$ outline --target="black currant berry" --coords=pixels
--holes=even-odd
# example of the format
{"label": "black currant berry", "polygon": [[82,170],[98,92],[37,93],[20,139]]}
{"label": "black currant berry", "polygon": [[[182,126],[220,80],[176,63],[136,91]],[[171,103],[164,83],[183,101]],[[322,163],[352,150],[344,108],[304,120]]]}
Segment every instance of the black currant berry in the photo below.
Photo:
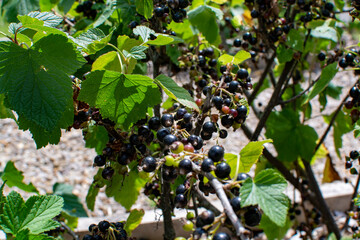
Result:
{"label": "black currant berry", "polygon": [[151,131],[149,127],[150,126],[143,125],[145,126],[141,126],[138,130],[138,135],[146,138],[150,135]]}
{"label": "black currant berry", "polygon": [[154,15],[157,17],[163,17],[164,13],[164,9],[161,7],[158,7],[154,8]]}
{"label": "black currant berry", "polygon": [[101,221],[98,223],[98,227],[100,231],[104,233],[109,229],[110,225],[111,224],[107,221]]}
{"label": "black currant berry", "polygon": [[348,169],[352,167],[352,161],[346,161],[345,164],[345,168]]}
{"label": "black currant berry", "polygon": [[192,161],[189,159],[183,159],[179,164],[180,174],[186,174],[192,171]]}
{"label": "black currant berry", "polygon": [[169,134],[165,136],[163,142],[165,143],[163,144],[170,145],[176,141],[178,140],[176,136],[171,134]]}
{"label": "black currant berry", "polygon": [[[86,234],[85,236],[84,234],[83,240],[93,240],[94,239],[93,236]],[[78,6],[80,6],[79,4]]]}
{"label": "black currant berry", "polygon": [[356,159],[358,158],[360,154],[359,153],[358,151],[354,150],[350,152],[350,158],[355,160]]}
{"label": "black currant berry", "polygon": [[327,11],[332,11],[334,7],[334,4],[329,2],[328,1],[325,5],[325,9],[329,10]]}
{"label": "black currant berry", "polygon": [[106,157],[102,155],[98,155],[94,158],[94,162],[95,166],[96,166],[100,167],[105,165],[106,163]]}
{"label": "black currant berry", "polygon": [[257,10],[253,9],[251,12],[251,17],[254,18],[258,18],[259,16],[259,12]]}
{"label": "black currant berry", "polygon": [[212,240],[231,240],[231,238],[227,233],[223,232],[219,232],[217,233],[213,236]]}
{"label": "black currant berry", "polygon": [[260,223],[262,214],[261,213],[257,207],[252,206],[248,208],[244,215],[245,223],[247,225],[251,227],[253,227],[259,224]]}
{"label": "black currant berry", "polygon": [[160,142],[163,142],[164,138],[168,135],[170,134],[170,130],[166,128],[164,128],[159,130],[158,129],[157,136],[157,137]]}
{"label": "black currant berry", "polygon": [[235,212],[239,211],[241,208],[241,201],[240,197],[235,197],[233,198],[232,198],[230,202],[232,207]]}
{"label": "black currant berry", "polygon": [[326,54],[322,52],[320,52],[317,57],[319,61],[324,61],[326,58]]}
{"label": "black currant berry", "polygon": [[245,118],[247,114],[247,110],[248,111],[246,106],[244,105],[239,106],[237,109],[236,109],[238,113],[237,117],[240,118]]}
{"label": "black currant berry", "polygon": [[205,210],[207,211],[202,212],[198,217],[203,224],[205,225],[209,225],[213,223],[215,218],[215,217],[214,213],[210,210]]}
{"label": "black currant berry", "polygon": [[354,60],[355,56],[351,53],[347,53],[345,56],[346,63],[351,64]]}
{"label": "black currant berry", "polygon": [[201,137],[194,135],[190,135],[187,140],[188,140],[189,143],[191,143],[195,150],[200,150],[203,146],[203,139]]}
{"label": "black currant berry", "polygon": [[209,134],[216,132],[217,130],[217,129],[214,123],[209,121],[207,122],[205,122],[203,126],[203,128],[202,128],[205,133],[211,133]]}
{"label": "black currant berry", "polygon": [[226,115],[221,118],[221,122],[222,126],[226,127],[224,128],[229,128],[233,125],[234,121],[234,120],[230,115]]}
{"label": "black currant berry", "polygon": [[228,91],[232,93],[236,93],[234,92],[238,91],[239,87],[239,82],[234,80],[235,81],[231,81],[229,84]]}
{"label": "black currant berry", "polygon": [[160,128],[161,124],[160,119],[157,117],[152,117],[151,119],[150,117],[148,124],[150,129],[154,130],[158,130]]}
{"label": "black currant berry", "polygon": [[120,154],[122,155],[118,155],[117,160],[118,163],[125,166],[126,165],[130,163],[130,159],[128,154],[124,153]]}
{"label": "black currant berry", "polygon": [[355,86],[351,88],[349,93],[350,97],[352,97],[354,99],[358,99],[360,96],[360,92],[359,88],[358,88]]}
{"label": "black currant berry", "polygon": [[342,68],[346,68],[348,65],[348,64],[345,58],[341,58],[339,62],[339,66]]}
{"label": "black currant berry", "polygon": [[224,156],[224,148],[218,145],[216,145],[211,147],[208,153],[208,157],[210,158],[215,162],[217,162],[221,160]]}
{"label": "black currant berry", "polygon": [[223,99],[219,96],[215,96],[212,98],[212,102],[217,109],[221,109],[223,103]]}
{"label": "black currant berry", "polygon": [[95,229],[97,225],[96,224],[92,224],[88,226],[90,227],[88,229],[91,234],[94,230],[95,232]]}
{"label": "black currant berry", "polygon": [[176,195],[183,194],[185,194],[186,190],[187,190],[184,184],[180,184],[176,189]]}
{"label": "black currant berry", "polygon": [[244,68],[240,68],[237,72],[237,78],[242,79],[246,79],[249,75],[248,71]]}
{"label": "black currant berry", "polygon": [[250,32],[247,32],[243,34],[243,39],[246,41],[250,40],[252,36]]}
{"label": "black currant berry", "polygon": [[107,180],[110,180],[112,177],[114,173],[114,169],[111,167],[105,167],[107,168],[103,169],[102,173],[102,177]]}
{"label": "black currant berry", "polygon": [[223,129],[219,131],[219,137],[223,139],[224,139],[228,136],[228,132],[224,129]]}
{"label": "black currant berry", "polygon": [[239,173],[237,177],[237,181],[243,181],[247,179],[247,178],[251,178],[249,177],[251,176],[245,173]]}
{"label": "black currant berry", "polygon": [[151,156],[146,156],[148,157],[144,158],[142,164],[143,162],[143,170],[146,172],[152,172],[156,169],[157,165],[156,160],[155,158]]}
{"label": "black currant berry", "polygon": [[201,170],[205,172],[210,172],[215,169],[214,164],[214,162],[209,158],[205,158],[207,159],[204,159],[201,165]]}
{"label": "black currant berry", "polygon": [[179,6],[178,4],[179,8],[181,8],[183,9],[189,6],[189,4],[188,0],[179,0]]}
{"label": "black currant berry", "polygon": [[136,145],[141,144],[141,142],[138,135],[136,134],[132,134],[129,139],[129,140],[132,145]]}
{"label": "black currant berry", "polygon": [[172,115],[170,114],[164,114],[161,118],[161,124],[165,127],[171,127],[173,125],[174,119]]}
{"label": "black currant berry", "polygon": [[182,194],[178,194],[177,196],[176,194],[174,201],[176,209],[177,208],[185,208],[187,204],[187,200],[186,196]]}
{"label": "black currant berry", "polygon": [[210,140],[212,136],[212,133],[207,133],[203,131],[200,133],[202,139],[205,140]]}
{"label": "black currant berry", "polygon": [[222,162],[216,165],[215,174],[217,177],[221,179],[226,178],[228,177],[231,171],[230,165],[225,162]]}
{"label": "black currant berry", "polygon": [[233,43],[234,47],[241,47],[242,41],[239,39],[235,39]]}
{"label": "black currant berry", "polygon": [[190,113],[185,113],[183,117],[183,121],[186,123],[190,123],[191,122],[192,114]]}

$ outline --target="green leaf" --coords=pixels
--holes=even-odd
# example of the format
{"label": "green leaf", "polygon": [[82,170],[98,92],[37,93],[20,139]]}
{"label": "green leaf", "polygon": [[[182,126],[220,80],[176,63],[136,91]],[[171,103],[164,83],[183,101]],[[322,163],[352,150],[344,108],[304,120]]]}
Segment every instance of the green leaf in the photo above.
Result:
{"label": "green leaf", "polygon": [[136,10],[139,14],[143,16],[147,19],[151,18],[153,10],[153,1],[151,0],[135,0]]}
{"label": "green leaf", "polygon": [[140,177],[137,167],[137,162],[135,161],[128,166],[132,169],[131,170],[128,175],[122,175],[116,174],[112,177],[111,181],[107,186],[105,192],[108,197],[112,197],[124,207],[128,210],[130,210],[132,206],[137,200],[141,190],[149,180],[148,177],[144,177],[143,173]]}
{"label": "green leaf", "polygon": [[[335,150],[339,158],[341,159],[340,148],[342,148],[342,139],[343,135],[353,130],[353,126],[350,117],[346,116],[341,110],[336,117],[334,122],[333,125],[334,136],[333,137],[334,142]],[[323,117],[326,123],[329,124],[331,120],[334,115],[334,113],[330,114],[332,115],[324,115]]]}
{"label": "green leaf", "polygon": [[112,52],[108,52],[102,55],[96,59],[92,66],[92,71],[101,70],[107,70],[111,71],[122,72],[121,65],[120,61],[121,57],[119,53],[114,51],[110,51]]}
{"label": "green leaf", "polygon": [[181,55],[181,52],[179,51],[177,47],[173,47],[168,45],[167,47],[166,45],[166,53],[170,58],[173,63],[177,65],[179,65],[178,57],[182,56]]}
{"label": "green leaf", "polygon": [[119,50],[124,50],[129,51],[134,47],[140,45],[142,42],[139,40],[134,39],[129,37],[125,35],[122,35],[117,38],[117,46]]}
{"label": "green leaf", "polygon": [[341,11],[342,11],[345,5],[345,1],[343,0],[334,0],[334,1],[336,8],[337,8]]}
{"label": "green leaf", "polygon": [[263,211],[269,218],[273,222],[280,227],[285,226],[287,217],[287,213],[289,204],[289,200],[287,196],[282,192],[287,188],[287,183],[283,176],[274,169],[266,169],[257,174],[253,181],[250,177],[243,184],[240,190],[241,206],[243,207],[258,204]]}
{"label": "green leaf", "polygon": [[291,221],[287,216],[285,225],[281,227],[274,227],[274,224],[266,214],[263,214],[261,220],[259,227],[259,228],[264,230],[264,234],[265,233],[268,240],[275,240],[284,239],[284,237],[289,229],[290,227],[291,229],[292,223]]}
{"label": "green leaf", "polygon": [[88,54],[94,54],[102,49],[107,46],[111,39],[112,35],[113,32],[110,32],[110,34],[106,36],[103,32],[103,31],[97,28],[93,28],[81,34],[74,40],[76,44],[77,44],[83,49],[81,50],[85,52]]}
{"label": "green leaf", "polygon": [[266,133],[266,137],[273,139],[273,143],[278,153],[278,158],[282,161],[292,162],[297,160],[299,156],[300,157],[310,161],[313,155],[313,152],[315,148],[318,137],[316,131],[312,127],[305,125],[301,124],[299,118],[299,114],[290,109],[285,109],[280,112],[272,112],[269,117],[267,123]]}
{"label": "green leaf", "polygon": [[125,75],[118,72],[106,71],[94,71],[87,76],[87,80],[83,82],[81,91],[79,97],[80,100],[87,102],[92,106],[99,108],[101,113],[104,118],[108,118],[123,126],[126,130],[132,124],[146,116],[148,107],[152,107],[160,103],[161,101],[160,93],[156,84],[154,84],[152,79],[146,76],[138,75]]}
{"label": "green leaf", "polygon": [[0,216],[0,225],[2,229],[7,233],[14,235],[25,229],[29,229],[30,233],[34,234],[38,234],[55,228],[59,226],[58,222],[51,220],[60,213],[63,205],[63,200],[61,197],[52,195],[46,196],[32,196],[24,203],[21,195],[13,191],[7,197],[6,203],[4,205],[4,212]]}
{"label": "green leaf", "polygon": [[67,212],[66,211],[62,211],[61,214],[61,218],[64,219],[64,223],[74,231],[77,228],[78,224],[78,217],[71,215]]}
{"label": "green leaf", "polygon": [[127,232],[128,236],[131,236],[132,231],[137,228],[139,224],[140,224],[145,213],[145,212],[143,209],[139,210],[135,209],[131,211],[129,216],[128,217],[126,221],[126,223],[124,227],[124,230]]}
{"label": "green leaf", "polygon": [[19,16],[17,17],[20,21],[24,29],[31,29],[35,31],[38,32],[34,35],[33,31],[28,32],[28,37],[33,38],[35,42],[42,38],[51,34],[55,34],[64,36],[64,37],[68,38],[68,37],[65,32],[62,31],[56,28],[46,26],[45,22],[36,18],[26,15],[22,15],[24,16]]}
{"label": "green leaf", "polygon": [[0,188],[0,214],[4,213],[3,212],[3,207],[6,201],[6,199],[3,193],[3,192],[6,182],[2,183],[2,184]]}
{"label": "green leaf", "polygon": [[63,20],[63,18],[54,14],[55,13],[49,12],[45,12],[33,11],[35,12],[30,12],[27,16],[32,17],[30,18],[35,18],[43,22],[41,25],[49,27],[55,27],[59,25]]}
{"label": "green leaf", "polygon": [[206,5],[202,5],[188,12],[188,17],[191,24],[196,27],[199,31],[203,33],[207,41],[211,42],[209,43],[214,43],[217,39],[219,34],[219,30],[218,25],[216,21],[217,19],[221,20],[223,14],[221,10]]}
{"label": "green leaf", "polygon": [[321,73],[320,78],[314,85],[310,92],[306,97],[303,102],[303,105],[307,103],[325,89],[336,74],[338,72],[337,63],[333,63],[329,65],[328,65],[323,69]]}
{"label": "green leaf", "polygon": [[161,74],[155,80],[155,81],[165,92],[168,96],[177,101],[185,106],[195,110],[200,111],[198,107],[191,96],[190,95],[188,91],[183,88],[178,86],[174,80],[166,76]]}
{"label": "green leaf", "polygon": [[5,106],[5,95],[1,94],[0,95],[0,119],[11,118],[15,120],[15,117],[13,113],[10,109]]}
{"label": "green leaf", "polygon": [[287,36],[288,36],[288,38],[286,44],[293,49],[298,51],[302,52],[304,47],[304,41],[305,37],[303,32],[299,31],[300,30],[291,29]]}
{"label": "green leaf", "polygon": [[105,148],[107,143],[109,140],[108,132],[106,131],[105,127],[100,125],[95,125],[92,121],[84,131],[86,134],[84,138],[85,140],[85,147],[90,148],[94,148],[97,153],[98,154],[102,154],[103,149]]}
{"label": "green leaf", "polygon": [[25,15],[33,11],[39,10],[40,9],[39,0],[3,0],[2,3],[2,10],[5,9],[5,14],[7,22],[17,22],[17,16],[20,15]]}
{"label": "green leaf", "polygon": [[240,152],[240,163],[239,167],[238,172],[242,172],[245,173],[249,172],[252,166],[257,162],[259,158],[262,154],[264,147],[263,145],[266,143],[273,142],[271,141],[273,140],[269,139],[268,140],[249,142]]}
{"label": "green leaf", "polygon": [[130,52],[127,53],[127,51],[125,50],[122,51],[126,53],[126,54],[124,54],[126,58],[131,57],[137,60],[144,59],[146,58],[146,54],[143,52],[149,47],[143,46],[134,46],[136,47],[131,48]]}
{"label": "green leaf", "polygon": [[102,175],[102,168],[100,168],[97,173],[94,177],[94,181],[93,182],[90,186],[86,197],[86,202],[88,209],[90,209],[92,211],[94,210],[95,202],[100,189],[103,185],[103,179],[101,173]]}
{"label": "green leaf", "polygon": [[72,193],[73,188],[71,185],[60,183],[55,183],[53,187],[53,195],[57,195],[62,197],[64,201],[64,204],[63,209],[67,211],[70,215],[78,217],[88,217],[88,216],[81,202],[81,199],[77,196]]}
{"label": "green leaf", "polygon": [[58,7],[62,12],[63,10],[64,14],[68,13],[71,9],[75,1],[76,0],[60,0],[59,5],[58,3]]}
{"label": "green leaf", "polygon": [[155,34],[156,38],[157,37],[156,39],[147,41],[147,44],[159,46],[171,44],[175,43],[174,42],[174,38],[171,37],[171,36],[163,34]]}
{"label": "green leaf", "polygon": [[277,55],[277,57],[280,63],[284,63],[289,61],[292,60],[293,56],[293,50],[289,48],[286,48],[283,44],[279,44],[278,48],[276,49]]}
{"label": "green leaf", "polygon": [[23,173],[17,169],[12,161],[8,161],[3,172],[1,176],[1,179],[5,182],[6,180],[6,185],[10,187],[18,187],[18,188],[27,192],[33,192],[38,193],[38,191],[34,185],[32,183],[26,184],[23,182],[24,178]]}
{"label": "green leaf", "polygon": [[110,18],[116,9],[118,7],[116,6],[117,2],[116,0],[107,0],[105,8],[103,9],[101,14],[96,20],[93,24],[93,28],[94,26],[95,28],[103,24],[106,20]]}
{"label": "green leaf", "polygon": [[328,39],[336,43],[338,42],[338,34],[334,27],[329,26],[330,22],[331,21],[325,21],[323,25],[317,27],[311,31],[311,36],[315,37],[316,38],[321,38]]}
{"label": "green leaf", "polygon": [[223,55],[219,57],[218,61],[223,65],[230,63],[237,65],[250,58],[251,56],[251,54],[250,53],[243,50],[241,50],[234,56],[232,56],[227,54],[223,54]]}
{"label": "green leaf", "polygon": [[56,125],[59,119],[65,111],[67,106],[68,100],[72,98],[72,82],[68,75],[74,73],[85,62],[82,56],[76,50],[66,37],[58,35],[48,35],[35,43],[30,49],[24,49],[11,42],[0,42],[0,92],[6,94],[10,107],[16,111],[19,115],[23,115],[30,120],[47,130],[52,131]]}
{"label": "green leaf", "polygon": [[133,32],[136,36],[139,35],[144,43],[146,43],[150,37],[151,34],[154,34],[155,36],[155,31],[147,27],[143,26],[137,26],[137,27],[133,29]]}
{"label": "green leaf", "polygon": [[230,177],[233,178],[234,178],[236,174],[236,170],[239,162],[241,161],[239,160],[238,162],[238,155],[230,153],[225,153],[224,156],[224,160],[225,158],[227,165],[228,163],[231,168]]}

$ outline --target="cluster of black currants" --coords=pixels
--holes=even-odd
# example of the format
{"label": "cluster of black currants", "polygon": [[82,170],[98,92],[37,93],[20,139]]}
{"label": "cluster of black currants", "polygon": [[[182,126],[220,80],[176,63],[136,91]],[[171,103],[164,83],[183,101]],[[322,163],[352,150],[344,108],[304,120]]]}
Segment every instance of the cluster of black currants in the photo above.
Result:
{"label": "cluster of black currants", "polygon": [[97,13],[96,9],[93,8],[94,2],[95,1],[84,1],[84,2],[79,4],[76,8],[75,11],[78,13],[83,13],[84,16],[90,19],[95,19],[97,15]]}
{"label": "cluster of black currants", "polygon": [[360,105],[360,90],[357,84],[356,86],[352,87],[349,92],[349,95],[352,99],[348,101],[345,103],[345,107],[350,110],[351,110],[350,115],[351,118],[353,123],[354,123],[359,120],[360,116],[360,112],[359,112],[358,108]]}
{"label": "cluster of black currants", "polygon": [[339,62],[339,66],[344,69],[348,67],[348,66],[353,67],[355,67],[358,63],[358,59],[357,61],[356,57],[358,53],[354,48],[352,51],[352,52],[347,53],[344,58],[340,58]]}
{"label": "cluster of black currants", "polygon": [[357,175],[358,173],[357,169],[353,166],[353,164],[355,161],[359,161],[360,163],[360,155],[358,151],[356,150],[354,150],[350,152],[349,156],[346,156],[345,167],[346,169],[350,169],[350,173],[354,175]]}
{"label": "cluster of black currants", "polygon": [[173,21],[178,23],[183,21],[183,20],[187,15],[185,8],[186,8],[192,3],[188,1],[190,0],[164,0],[166,1],[162,1],[154,6],[154,8],[153,12],[155,17],[160,18],[163,22],[170,23],[172,18]]}
{"label": "cluster of black currants", "polygon": [[104,239],[119,240],[126,240],[128,239],[126,231],[124,229],[124,223],[122,222],[114,222],[110,223],[110,222],[103,220],[105,221],[101,221],[96,225],[97,224],[92,224],[89,226],[89,230],[90,234],[85,235],[82,240],[100,240]]}
{"label": "cluster of black currants", "polygon": [[[242,40],[239,38],[235,38],[233,42],[233,47],[238,48],[242,47],[245,50],[251,50],[250,53],[253,60],[256,57],[257,53],[258,52],[264,52],[264,47],[263,43],[259,42],[257,37],[253,36],[254,35],[249,32],[245,32],[242,36]],[[250,43],[251,47],[249,45]]]}

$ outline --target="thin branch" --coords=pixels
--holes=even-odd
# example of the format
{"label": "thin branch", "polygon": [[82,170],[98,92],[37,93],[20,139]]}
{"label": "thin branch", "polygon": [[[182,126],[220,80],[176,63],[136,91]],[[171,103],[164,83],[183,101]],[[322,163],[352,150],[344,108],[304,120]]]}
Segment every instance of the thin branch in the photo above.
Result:
{"label": "thin branch", "polygon": [[299,98],[303,95],[310,90],[310,88],[321,78],[319,77],[309,85],[307,89],[304,90],[297,95],[285,101],[279,101],[278,105],[281,105],[289,103],[294,101]]}
{"label": "thin branch", "polygon": [[303,164],[305,168],[309,182],[309,186],[312,190],[312,191],[315,195],[318,203],[318,207],[322,215],[328,229],[328,231],[334,233],[337,239],[341,239],[341,234],[339,229],[331,212],[324,199],[321,191],[317,181],[312,170],[311,166],[309,162],[303,159],[302,160]]}
{"label": "thin branch", "polygon": [[[161,190],[161,201],[160,206],[162,210],[164,222],[164,235],[163,233],[164,240],[171,240],[175,239],[175,231],[172,220],[172,208],[170,202],[171,204],[171,190],[170,183],[162,179]],[[160,170],[163,171],[163,168]]]}
{"label": "thin branch", "polygon": [[223,188],[223,186],[211,173],[203,172],[200,167],[194,163],[192,163],[192,168],[194,172],[199,173],[203,175],[207,178],[208,178],[210,184],[214,189],[224,208],[224,211],[234,227],[237,235],[240,239],[247,239],[244,233],[246,230],[242,225],[239,219],[233,209],[225,192]]}
{"label": "thin branch", "polygon": [[65,228],[65,229],[68,233],[68,234],[72,236],[74,240],[79,240],[79,237],[75,234],[76,233],[72,231],[70,227],[63,222],[61,221],[58,222],[62,225],[61,226]]}
{"label": "thin branch", "polygon": [[329,123],[327,128],[323,134],[315,148],[314,153],[316,153],[316,152],[324,141],[331,129],[331,128],[335,121],[337,116],[341,110],[343,106],[343,105],[347,100],[349,96],[349,94],[347,94],[342,101],[338,107],[335,111]]}
{"label": "thin branch", "polygon": [[203,207],[212,211],[215,215],[215,216],[219,216],[221,213],[221,211],[207,200],[200,191],[197,187],[195,189],[194,187],[193,193],[198,201],[198,205],[199,207]]}
{"label": "thin branch", "polygon": [[296,65],[296,62],[293,58],[291,61],[286,63],[285,67],[281,75],[273,93],[270,99],[269,103],[265,109],[265,110],[256,128],[252,137],[251,136],[251,140],[253,140],[257,139],[261,132],[269,116],[277,102],[282,89],[283,85],[287,80],[289,78],[289,74],[293,68],[294,65]]}
{"label": "thin branch", "polygon": [[[354,203],[353,199],[358,195],[358,191],[360,180],[360,175],[359,173],[356,184],[354,188],[354,191],[352,195],[352,200],[350,204],[348,212],[350,212],[351,211],[352,211],[354,207]],[[342,230],[346,230],[349,224],[350,217],[349,213],[347,215],[347,217],[345,223]]]}

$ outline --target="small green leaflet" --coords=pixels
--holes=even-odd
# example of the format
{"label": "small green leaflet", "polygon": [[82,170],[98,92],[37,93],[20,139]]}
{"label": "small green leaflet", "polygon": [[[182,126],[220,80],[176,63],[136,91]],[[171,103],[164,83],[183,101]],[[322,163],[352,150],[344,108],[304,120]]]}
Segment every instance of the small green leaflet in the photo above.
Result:
{"label": "small green leaflet", "polygon": [[26,184],[23,182],[24,178],[23,173],[17,169],[12,161],[8,161],[3,172],[1,176],[1,179],[5,182],[6,180],[6,185],[10,187],[18,187],[18,188],[27,192],[33,192],[38,193],[38,191],[34,185],[32,183]]}
{"label": "small green leaflet", "polygon": [[33,11],[35,12],[30,12],[28,15],[29,17],[38,19],[39,20],[43,21],[43,25],[49,27],[55,27],[59,25],[63,20],[63,18],[54,14],[55,13],[49,12],[45,12]]}
{"label": "small green leaflet", "polygon": [[243,50],[241,50],[234,56],[232,56],[228,54],[223,54],[223,55],[219,57],[218,61],[222,64],[225,65],[229,63],[231,63],[237,65],[250,58],[251,57],[250,53]]}
{"label": "small green leaflet", "polygon": [[106,70],[119,72],[121,73],[123,69],[120,67],[122,66],[120,61],[121,57],[119,53],[114,51],[110,51],[102,55],[96,59],[92,66],[92,70],[90,71],[102,70]]}
{"label": "small green leaflet", "polygon": [[223,16],[222,10],[206,5],[201,5],[196,8],[188,12],[188,17],[191,24],[196,27],[199,31],[203,33],[205,37],[210,43],[214,43],[217,39],[219,34],[219,30],[218,25],[216,19],[221,20]]}
{"label": "small green leaflet", "polygon": [[0,226],[4,232],[17,236],[16,235],[20,232],[25,229],[29,229],[30,233],[34,234],[38,234],[55,228],[59,226],[59,223],[51,219],[60,214],[63,204],[63,200],[61,197],[52,195],[44,196],[31,196],[25,203],[24,201],[19,193],[12,191],[7,197],[4,206],[4,212],[0,216]]}
{"label": "small green leaflet", "polygon": [[224,158],[229,165],[230,165],[231,169],[230,177],[233,178],[235,177],[236,173],[248,173],[253,165],[257,162],[262,153],[264,147],[263,144],[268,143],[273,141],[269,138],[268,140],[260,141],[249,142],[241,151],[240,154],[240,158],[238,162],[238,155],[229,153],[225,153],[225,154]]}
{"label": "small green leaflet", "polygon": [[146,58],[146,54],[143,52],[149,47],[145,46],[136,46],[132,48],[131,48],[130,52],[128,52],[125,50],[123,50],[125,57],[127,58],[131,57],[137,60],[144,59]]}
{"label": "small green leaflet", "polygon": [[337,64],[336,62],[326,66],[322,71],[320,77],[320,78],[314,85],[312,89],[308,95],[306,97],[303,102],[303,105],[307,103],[325,89],[330,82],[334,77],[338,71]]}
{"label": "small green leaflet", "polygon": [[63,209],[67,211],[67,213],[73,216],[80,217],[88,217],[88,216],[81,202],[81,199],[77,196],[72,193],[73,188],[71,185],[60,183],[55,183],[53,187],[53,195],[56,195],[62,197],[64,201],[64,204]]}
{"label": "small green leaflet", "polygon": [[151,17],[153,14],[153,0],[135,0],[136,10],[139,14],[143,16],[147,19],[151,18]]}
{"label": "small green leaflet", "polygon": [[11,42],[0,42],[0,92],[6,94],[10,107],[18,113],[18,115],[23,115],[48,131],[52,131],[65,110],[67,106],[68,100],[72,98],[72,84],[69,75],[73,73],[85,63],[84,59],[76,50],[72,44],[67,38],[60,35],[48,35],[39,40],[29,49],[24,49]]}
{"label": "small green leaflet", "polygon": [[293,56],[293,52],[294,53],[292,49],[288,48],[285,47],[284,44],[279,44],[279,45],[276,50],[277,54],[277,57],[280,63],[284,63],[289,61],[292,60]]}
{"label": "small green leaflet", "polygon": [[330,26],[332,20],[326,20],[322,26],[315,27],[317,28],[312,29],[311,33],[311,37],[312,36],[316,38],[321,38],[328,39],[336,43],[337,41],[338,43],[338,34],[335,28]]}
{"label": "small green leaflet", "polygon": [[97,28],[93,28],[81,34],[76,38],[74,40],[75,43],[79,45],[82,49],[82,51],[86,52],[88,54],[94,54],[102,49],[107,46],[107,45],[111,39],[113,31],[111,31],[109,35],[106,36],[103,32],[103,31]]}
{"label": "small green leaflet", "polygon": [[292,109],[286,108],[280,112],[272,112],[269,117],[267,122],[266,133],[266,137],[273,139],[273,143],[278,153],[278,157],[281,161],[290,162],[296,161],[300,157],[310,161],[314,153],[313,152],[315,148],[318,136],[315,130],[310,126],[301,124],[299,118],[299,113],[294,112]]}
{"label": "small green leaflet", "polygon": [[107,0],[105,8],[103,9],[101,14],[96,20],[93,24],[93,28],[94,26],[95,28],[103,24],[107,19],[111,17],[111,16],[117,8],[117,1],[115,0]]}
{"label": "small green leaflet", "polygon": [[[7,22],[16,22],[17,20],[17,16],[20,15],[25,15],[33,11],[39,10],[40,6],[39,5],[39,0],[3,0],[1,5],[2,11],[5,9],[6,14],[5,14]],[[4,12],[0,13],[3,14],[3,13]]]}
{"label": "small green leaflet", "polygon": [[94,71],[87,76],[87,80],[83,82],[79,97],[80,100],[87,102],[92,106],[99,108],[101,113],[104,118],[108,118],[123,126],[126,130],[135,122],[145,117],[148,109],[148,107],[153,107],[161,102],[161,97],[160,92],[156,84],[154,84],[152,79],[146,76],[138,75],[127,75],[111,71]]}
{"label": "small green leaflet", "polygon": [[141,222],[143,217],[145,213],[145,212],[142,208],[141,210],[133,209],[135,210],[131,210],[130,214],[127,219],[126,222],[125,227],[124,225],[124,230],[127,232],[128,236],[131,236],[133,230],[136,229]]}
{"label": "small green leaflet", "polygon": [[94,121],[91,121],[88,126],[84,131],[87,134],[84,136],[85,142],[85,147],[90,148],[94,148],[97,153],[98,154],[102,154],[103,149],[105,148],[107,143],[109,140],[108,132],[106,130],[104,126],[94,124]]}
{"label": "small green leaflet", "polygon": [[100,168],[94,177],[94,181],[93,182],[90,186],[86,197],[86,203],[89,210],[93,211],[94,209],[96,198],[99,192],[100,188],[104,186],[104,180],[102,177],[102,168]]}
{"label": "small green leaflet", "polygon": [[155,80],[155,81],[165,92],[168,96],[177,101],[185,106],[195,110],[200,111],[198,107],[191,96],[190,95],[188,91],[183,88],[178,86],[174,80],[164,75],[159,75]]}
{"label": "small green leaflet", "polygon": [[257,162],[259,158],[262,154],[264,147],[263,145],[266,143],[269,143],[273,141],[270,139],[266,139],[268,140],[249,142],[240,152],[240,159],[239,172],[241,172],[245,173],[249,172],[252,166]]}
{"label": "small green leaflet", "polygon": [[305,37],[303,32],[293,29],[291,29],[287,36],[288,38],[286,44],[293,49],[302,52],[304,47],[304,45],[303,47]]}
{"label": "small green leaflet", "polygon": [[144,43],[146,43],[150,37],[151,34],[154,34],[155,36],[155,31],[147,27],[143,26],[138,26],[132,30],[135,35],[139,35]]}
{"label": "small green leaflet", "polygon": [[289,229],[290,229],[292,225],[292,221],[287,216],[285,225],[280,227],[279,226],[275,227],[274,228],[274,224],[266,214],[263,214],[261,220],[259,227],[261,229],[263,229],[266,236],[268,240],[277,240],[284,239],[284,237]]}
{"label": "small green leaflet", "polygon": [[259,205],[260,207],[269,218],[273,222],[277,225],[281,227],[285,225],[286,223],[289,201],[288,197],[282,192],[287,188],[287,183],[283,176],[274,169],[267,169],[262,171],[255,176],[254,181],[250,178],[246,180],[240,190],[241,206],[243,207],[253,205]]}
{"label": "small green leaflet", "polygon": [[106,187],[105,193],[108,197],[112,197],[124,207],[128,210],[130,210],[132,206],[137,200],[141,190],[144,187],[148,180],[147,175],[140,175],[137,169],[137,162],[133,161],[129,166],[132,170],[126,175],[115,174],[112,178],[110,183]]}

